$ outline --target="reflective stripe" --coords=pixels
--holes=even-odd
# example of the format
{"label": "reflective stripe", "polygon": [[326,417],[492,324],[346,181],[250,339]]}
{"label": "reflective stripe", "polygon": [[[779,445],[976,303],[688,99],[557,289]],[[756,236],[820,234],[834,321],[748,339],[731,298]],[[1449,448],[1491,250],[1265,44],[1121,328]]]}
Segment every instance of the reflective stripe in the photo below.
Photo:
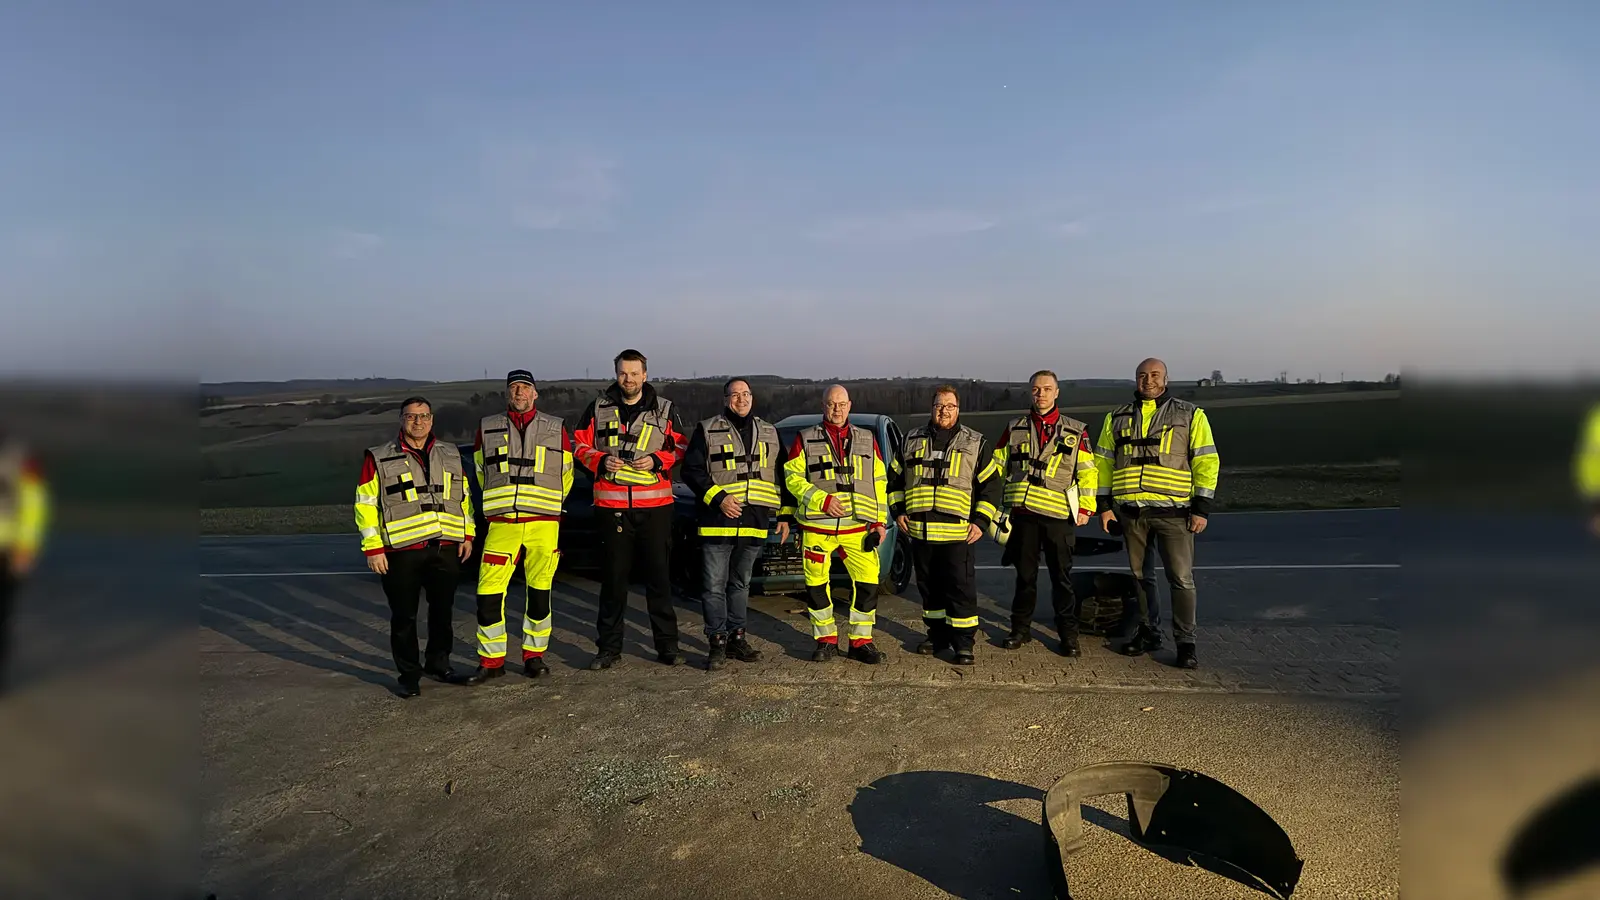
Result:
{"label": "reflective stripe", "polygon": [[970,523],[929,522],[913,519],[908,522],[908,535],[913,538],[935,542],[965,541],[969,534]]}
{"label": "reflective stripe", "polygon": [[701,499],[703,503],[708,506],[712,505],[712,500],[717,494],[726,492],[721,486],[714,485],[705,492]]}
{"label": "reflective stripe", "polygon": [[852,607],[849,620],[849,637],[855,639],[870,638],[875,620],[875,611],[864,612]]}
{"label": "reflective stripe", "polygon": [[375,527],[364,527],[359,530],[360,537],[364,540],[379,536],[380,532],[380,529]]}
{"label": "reflective stripe", "polygon": [[979,501],[976,508],[977,512],[992,521],[998,516],[999,511],[993,504],[986,501]]}
{"label": "reflective stripe", "polygon": [[548,616],[536,622],[530,622],[525,616],[524,623],[524,638],[522,644],[523,649],[536,652],[542,652],[548,648],[552,631],[553,616]]}
{"label": "reflective stripe", "polygon": [[1214,490],[1210,488],[1200,487],[1196,487],[1194,490],[1194,496],[1206,498],[1214,498],[1215,494]]}
{"label": "reflective stripe", "polygon": [[1196,448],[1192,448],[1190,452],[1192,456],[1199,456],[1216,454],[1217,452],[1215,445],[1206,445]]}
{"label": "reflective stripe", "polygon": [[365,494],[358,490],[355,500],[355,503],[359,505],[366,505],[377,506],[379,502],[377,496]]}
{"label": "reflective stripe", "polygon": [[959,618],[953,617],[949,618],[949,625],[953,628],[977,628],[979,620],[977,616]]}
{"label": "reflective stripe", "polygon": [[936,620],[942,620],[946,618],[946,612],[943,610],[924,610],[921,616],[925,619]]}

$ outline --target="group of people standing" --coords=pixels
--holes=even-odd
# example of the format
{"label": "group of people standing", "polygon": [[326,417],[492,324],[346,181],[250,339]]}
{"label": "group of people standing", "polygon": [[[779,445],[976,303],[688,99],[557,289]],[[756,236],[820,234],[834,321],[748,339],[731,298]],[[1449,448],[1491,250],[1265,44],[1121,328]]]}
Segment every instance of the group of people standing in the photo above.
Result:
{"label": "group of people standing", "polygon": [[[872,431],[852,423],[849,391],[835,384],[824,393],[821,419],[783,446],[776,426],[755,415],[751,383],[737,377],[724,384],[724,407],[685,435],[673,405],[648,382],[647,359],[631,348],[614,358],[615,381],[590,404],[570,432],[561,418],[536,410],[537,383],[526,369],[507,374],[507,409],[481,420],[473,454],[486,521],[477,583],[478,667],[460,675],[449,666],[451,605],[456,582],[477,538],[472,496],[458,448],[432,436],[432,406],[421,396],[404,400],[397,437],[366,452],[354,513],[369,567],[381,576],[392,611],[391,636],[402,696],[417,696],[423,674],[450,683],[478,684],[503,675],[508,648],[504,600],[516,565],[522,563],[526,585],[521,647],[524,675],[545,677],[562,509],[579,465],[592,476],[602,564],[593,670],[609,669],[621,660],[627,592],[636,566],[642,579],[658,662],[682,663],[670,578],[675,469],[696,497],[708,669],[762,658],[745,633],[753,569],[771,535],[799,543],[816,662],[844,657],[871,665],[884,657],[873,641],[882,548],[891,522],[908,536],[926,632],[919,654],[951,653],[955,665],[973,665],[977,630],[976,543],[989,533],[1005,544],[1005,561],[1016,573],[1007,650],[1031,642],[1041,554],[1051,583],[1059,654],[1078,657],[1078,603],[1070,579],[1076,530],[1097,514],[1107,532],[1123,534],[1133,570],[1144,574],[1143,602],[1128,605],[1119,651],[1134,656],[1160,647],[1150,549],[1158,544],[1172,591],[1177,665],[1195,667],[1195,590],[1192,575],[1193,537],[1203,530],[1217,483],[1218,455],[1204,411],[1166,393],[1166,365],[1152,358],[1139,365],[1135,400],[1109,413],[1096,439],[1085,424],[1057,410],[1057,377],[1046,369],[1031,377],[1032,410],[1010,421],[994,443],[960,422],[960,394],[948,384],[934,390],[929,420],[907,432],[901,448],[883,448]],[[852,587],[848,619],[837,622],[829,575],[834,558],[841,558]],[[428,598],[427,647],[418,658],[417,614],[422,594]]]}

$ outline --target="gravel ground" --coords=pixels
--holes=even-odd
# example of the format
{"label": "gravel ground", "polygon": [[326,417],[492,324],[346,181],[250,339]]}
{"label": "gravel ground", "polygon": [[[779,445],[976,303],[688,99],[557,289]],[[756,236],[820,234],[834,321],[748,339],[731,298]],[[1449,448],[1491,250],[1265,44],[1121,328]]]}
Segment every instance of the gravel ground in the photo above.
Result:
{"label": "gravel ground", "polygon": [[[1284,825],[1307,864],[1297,897],[1398,897],[1398,758],[1391,705],[1275,696],[1114,693],[827,684],[811,686],[652,679],[647,664],[535,684],[514,675],[480,690],[427,684],[423,698],[402,702],[339,677],[259,654],[213,654],[202,659],[203,888],[219,897],[810,897],[825,880],[830,894],[843,897],[1047,896],[1040,814],[1044,789],[1073,767],[1106,759],[1146,759],[1197,768],[1246,793]],[[1260,897],[1239,884],[1200,869],[1175,865],[1126,840],[1120,803],[1105,803],[1089,847],[1070,861],[1082,897]]]}

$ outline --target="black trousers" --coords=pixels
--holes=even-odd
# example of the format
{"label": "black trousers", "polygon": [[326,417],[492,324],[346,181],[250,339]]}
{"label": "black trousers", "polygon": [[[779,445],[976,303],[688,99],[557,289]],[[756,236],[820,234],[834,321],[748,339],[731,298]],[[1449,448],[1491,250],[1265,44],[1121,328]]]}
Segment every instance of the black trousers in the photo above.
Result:
{"label": "black trousers", "polygon": [[976,556],[974,545],[961,541],[939,542],[914,539],[911,542],[915,577],[924,605],[923,617],[930,639],[938,646],[948,645],[958,652],[972,652],[977,630]]}
{"label": "black trousers", "polygon": [[418,658],[418,632],[417,617],[421,595],[425,593],[428,605],[425,665],[429,670],[442,670],[448,666],[453,644],[452,620],[453,602],[460,574],[457,545],[440,546],[435,544],[421,549],[387,552],[389,570],[382,578],[382,585],[391,610],[391,649],[401,682],[414,685],[420,681],[424,665]]}
{"label": "black trousers", "polygon": [[1051,584],[1051,598],[1058,630],[1076,633],[1078,625],[1078,603],[1069,577],[1075,549],[1075,523],[1071,520],[1015,513],[1011,519],[1012,530],[1006,546],[1003,562],[1016,568],[1011,630],[1014,635],[1030,632],[1037,600],[1039,556],[1043,552]]}
{"label": "black trousers", "polygon": [[623,622],[631,579],[636,566],[644,580],[648,613],[657,652],[676,652],[678,648],[678,625],[671,597],[670,558],[672,546],[672,506],[624,510],[597,508],[596,515],[602,548],[602,572],[597,623],[597,645],[601,653],[621,654],[623,644]]}

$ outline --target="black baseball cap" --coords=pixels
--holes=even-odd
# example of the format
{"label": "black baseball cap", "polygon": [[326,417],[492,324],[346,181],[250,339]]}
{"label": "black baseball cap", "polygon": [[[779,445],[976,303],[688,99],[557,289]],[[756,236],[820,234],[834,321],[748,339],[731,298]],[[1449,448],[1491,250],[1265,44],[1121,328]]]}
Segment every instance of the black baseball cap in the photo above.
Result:
{"label": "black baseball cap", "polygon": [[508,372],[506,383],[508,387],[513,384],[520,383],[525,383],[530,385],[536,387],[536,382],[531,373],[525,369],[516,369]]}

